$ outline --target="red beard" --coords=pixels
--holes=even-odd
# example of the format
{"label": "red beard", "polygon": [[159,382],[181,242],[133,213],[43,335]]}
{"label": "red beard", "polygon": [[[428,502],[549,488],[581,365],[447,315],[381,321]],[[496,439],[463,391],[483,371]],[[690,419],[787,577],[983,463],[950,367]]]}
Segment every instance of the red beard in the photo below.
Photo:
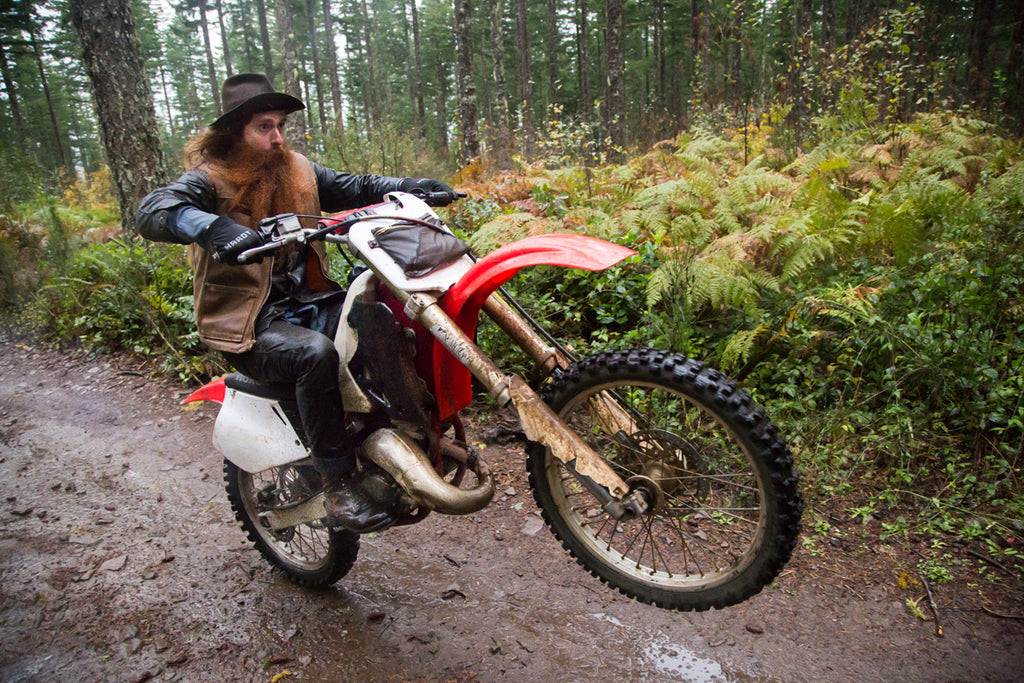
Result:
{"label": "red beard", "polygon": [[293,155],[286,145],[269,151],[253,149],[244,144],[239,144],[229,157],[221,164],[216,164],[214,171],[238,189],[229,210],[250,215],[254,227],[264,218],[282,213],[298,211],[303,198],[302,175]]}

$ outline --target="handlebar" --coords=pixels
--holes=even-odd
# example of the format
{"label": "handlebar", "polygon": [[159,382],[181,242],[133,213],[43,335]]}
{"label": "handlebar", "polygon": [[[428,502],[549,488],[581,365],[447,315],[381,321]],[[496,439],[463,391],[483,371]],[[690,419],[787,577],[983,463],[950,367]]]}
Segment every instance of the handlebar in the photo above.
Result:
{"label": "handlebar", "polygon": [[[263,245],[245,251],[238,255],[237,260],[239,264],[244,264],[259,256],[276,250],[287,244],[310,242],[329,238],[331,234],[368,217],[359,211],[354,215],[340,220],[328,218],[319,218],[315,229],[303,229],[294,213],[282,214],[266,218],[260,221],[259,228],[264,235],[269,237],[269,241]],[[409,193],[430,206],[436,207],[445,206],[468,196],[466,192],[456,191],[454,198],[449,192],[429,192],[417,188]],[[343,241],[344,237],[338,237],[336,241]],[[316,218],[311,216],[302,216],[306,218]],[[382,219],[388,216],[377,216]],[[219,260],[215,254],[214,259]]]}

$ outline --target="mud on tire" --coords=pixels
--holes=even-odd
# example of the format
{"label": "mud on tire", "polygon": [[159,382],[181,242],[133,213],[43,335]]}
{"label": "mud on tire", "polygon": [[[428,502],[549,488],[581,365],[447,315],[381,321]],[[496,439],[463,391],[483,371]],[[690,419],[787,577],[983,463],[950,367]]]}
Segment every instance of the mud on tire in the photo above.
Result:
{"label": "mud on tire", "polygon": [[790,557],[799,533],[802,505],[789,449],[762,409],[748,395],[719,372],[686,357],[650,349],[604,353],[577,362],[557,375],[541,395],[561,418],[626,480],[640,481],[657,493],[651,511],[637,519],[615,521],[544,446],[531,443],[528,464],[531,484],[547,524],[578,562],[601,580],[641,602],[679,610],[703,610],[735,604],[755,594],[776,577]]}

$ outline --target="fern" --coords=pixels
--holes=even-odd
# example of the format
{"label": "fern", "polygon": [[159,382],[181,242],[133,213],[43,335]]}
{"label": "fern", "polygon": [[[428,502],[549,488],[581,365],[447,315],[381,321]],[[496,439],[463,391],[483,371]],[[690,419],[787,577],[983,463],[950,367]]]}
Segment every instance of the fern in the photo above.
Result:
{"label": "fern", "polygon": [[732,369],[740,366],[748,362],[762,339],[770,334],[770,330],[763,325],[758,325],[754,330],[741,330],[732,335],[724,345],[720,357],[722,366],[726,369]]}
{"label": "fern", "polygon": [[699,213],[686,213],[672,220],[668,233],[672,243],[676,245],[687,244],[695,248],[701,248],[711,241],[717,230],[717,224],[713,221],[705,219]]}
{"label": "fern", "polygon": [[529,213],[522,212],[503,215],[481,226],[469,239],[470,246],[479,254],[485,254],[499,247],[532,234],[539,234],[553,231],[554,227],[553,222],[547,219],[541,219]]}

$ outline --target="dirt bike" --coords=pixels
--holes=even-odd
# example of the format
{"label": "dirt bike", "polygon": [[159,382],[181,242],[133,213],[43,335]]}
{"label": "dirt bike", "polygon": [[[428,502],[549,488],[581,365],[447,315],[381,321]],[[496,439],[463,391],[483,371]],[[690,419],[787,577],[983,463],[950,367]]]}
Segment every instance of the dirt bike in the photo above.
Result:
{"label": "dirt bike", "polygon": [[[494,496],[495,482],[487,464],[469,445],[460,413],[472,403],[474,378],[499,406],[512,406],[528,439],[526,463],[534,497],[549,528],[584,568],[628,597],[669,609],[702,610],[735,604],[755,594],[776,577],[790,556],[799,531],[801,499],[789,449],[760,406],[723,374],[687,357],[648,348],[609,352],[575,360],[499,287],[524,267],[542,264],[601,271],[636,253],[625,247],[581,235],[553,234],[528,237],[476,259],[431,208],[452,201],[448,195],[416,196],[396,191],[380,204],[327,218],[278,215],[260,223],[268,242],[239,256],[242,262],[290,244],[319,240],[337,244],[353,265],[335,340],[341,363],[339,383],[346,412],[346,438],[357,444],[361,483],[369,494],[394,503],[396,525],[417,523],[430,514],[467,515],[485,508]],[[227,495],[239,522],[263,557],[298,584],[313,587],[331,585],[351,570],[359,549],[359,534],[327,525],[320,477],[312,466],[291,386],[264,384],[234,372],[207,384],[183,401],[213,400],[221,404],[212,439],[223,456]],[[473,341],[482,310],[537,364],[539,394],[520,376],[505,374]]]}

